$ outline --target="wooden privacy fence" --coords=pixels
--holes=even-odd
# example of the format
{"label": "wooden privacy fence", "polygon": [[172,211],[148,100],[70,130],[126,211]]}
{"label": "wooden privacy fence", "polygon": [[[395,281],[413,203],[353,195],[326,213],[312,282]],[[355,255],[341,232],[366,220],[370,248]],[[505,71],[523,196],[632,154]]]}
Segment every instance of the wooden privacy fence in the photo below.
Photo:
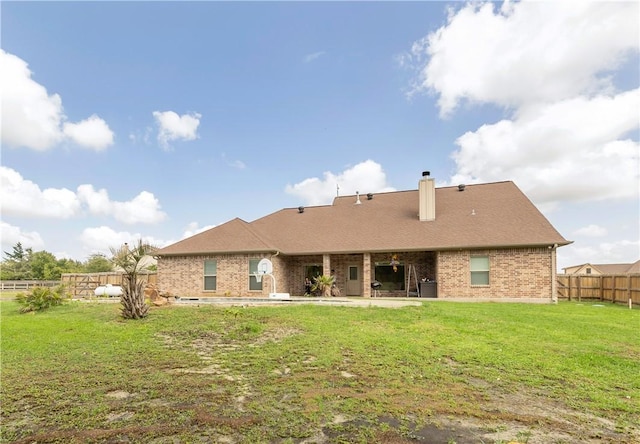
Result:
{"label": "wooden privacy fence", "polygon": [[572,300],[593,299],[618,303],[628,303],[630,299],[634,305],[640,305],[640,274],[621,274],[619,275],[557,275],[557,282],[558,298],[562,298]]}
{"label": "wooden privacy fence", "polygon": [[[98,286],[110,284],[113,285],[122,285],[124,273],[114,272],[101,272],[99,273],[81,273],[77,274],[71,273],[63,273],[61,279],[61,283],[66,285],[68,291],[74,298],[87,297],[95,297],[94,291]],[[138,274],[138,279],[150,285],[157,285],[157,273],[142,273]]]}

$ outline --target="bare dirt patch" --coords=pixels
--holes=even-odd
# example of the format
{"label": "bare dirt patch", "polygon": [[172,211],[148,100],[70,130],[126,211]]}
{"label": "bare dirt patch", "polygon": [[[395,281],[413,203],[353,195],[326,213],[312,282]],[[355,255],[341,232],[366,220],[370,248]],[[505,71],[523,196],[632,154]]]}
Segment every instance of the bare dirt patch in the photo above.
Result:
{"label": "bare dirt patch", "polygon": [[[363,428],[371,428],[370,442],[386,443],[469,444],[483,443],[544,444],[556,443],[571,444],[632,444],[640,442],[639,430],[618,430],[614,422],[568,408],[564,403],[546,397],[542,394],[528,393],[522,390],[509,391],[483,380],[470,379],[466,386],[475,401],[482,399],[481,410],[471,414],[458,412],[456,408],[449,409],[436,404],[427,420],[418,420],[410,415],[401,417],[383,416],[373,419],[338,413],[330,420],[315,427],[310,437],[291,441],[302,444],[318,444],[360,441]],[[178,341],[174,338],[161,337],[168,347],[188,347],[196,352],[204,365],[197,368],[168,370],[175,373],[194,373],[209,374],[235,384],[235,396],[233,406],[239,416],[232,418],[211,415],[206,409],[196,409],[196,421],[202,426],[223,424],[232,430],[261,422],[255,416],[247,415],[246,403],[254,401],[255,391],[249,378],[242,374],[216,363],[216,354],[244,347],[256,347],[271,341],[278,341],[301,332],[290,328],[279,327],[268,330],[248,343],[230,341],[222,335],[212,333],[186,342]],[[240,433],[231,432],[226,435],[218,435],[218,442],[244,442]],[[358,375],[350,372],[346,367],[337,374],[346,380],[359,379]],[[285,377],[291,375],[291,368],[286,365],[273,371],[277,376]],[[315,356],[306,356],[302,362],[312,372],[316,360]],[[345,390],[342,396],[349,396],[349,390]],[[448,365],[457,366],[452,360]],[[297,398],[293,393],[289,399]],[[288,396],[281,401],[286,403]]]}

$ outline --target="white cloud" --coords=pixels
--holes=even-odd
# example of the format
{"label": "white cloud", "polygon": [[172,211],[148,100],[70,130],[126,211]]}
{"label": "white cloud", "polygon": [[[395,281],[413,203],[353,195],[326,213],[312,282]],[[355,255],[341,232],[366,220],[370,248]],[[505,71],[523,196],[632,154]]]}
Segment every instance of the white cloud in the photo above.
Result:
{"label": "white cloud", "polygon": [[42,190],[37,184],[23,178],[20,173],[8,167],[0,166],[0,183],[3,196],[0,202],[0,208],[4,216],[42,218],[67,219],[81,214],[82,210],[86,208],[91,214],[111,217],[126,224],[143,223],[151,224],[159,222],[165,219],[166,215],[162,210],[158,200],[151,192],[143,191],[129,201],[122,202],[110,200],[107,191],[103,189],[97,191],[89,184],[80,185],[77,189],[77,193],[65,188],[49,188]]}
{"label": "white cloud", "polygon": [[455,141],[460,148],[452,156],[457,166],[457,172],[451,179],[451,183],[493,182],[507,179],[513,180],[538,204],[554,205],[561,201],[580,201],[638,197],[638,191],[640,146],[637,141],[625,139],[626,135],[638,127],[638,110],[640,106],[640,90],[634,90],[611,97],[598,97],[591,99],[580,97],[556,103],[539,109],[535,112],[531,110],[514,120],[503,120],[495,124],[484,125],[474,132],[468,132]]}
{"label": "white cloud", "polygon": [[[565,2],[520,1],[512,3],[506,1],[499,10],[494,3],[468,3],[456,11],[450,11],[448,23],[413,45],[410,53],[403,60],[412,59],[421,71],[411,93],[430,91],[439,95],[438,103],[443,116],[450,115],[461,101],[488,103],[518,109],[533,103],[543,103],[572,98],[579,94],[612,91],[610,72],[624,62],[626,57],[640,48],[638,17],[640,12],[638,2]],[[429,63],[422,63],[427,56]]]}
{"label": "white cloud", "polygon": [[309,63],[319,58],[325,54],[325,51],[320,51],[312,53],[305,55],[306,56],[302,59],[305,63]]}
{"label": "white cloud", "polygon": [[[640,240],[624,240],[617,240],[609,242],[603,242],[599,244],[599,248],[606,260],[599,263],[617,263],[634,262],[638,259],[640,259]],[[629,261],[625,260],[625,258],[633,258]]]}
{"label": "white cloud", "polygon": [[457,169],[451,180],[451,184],[513,180],[542,208],[552,209],[561,202],[613,199],[637,199],[640,165],[638,140],[629,136],[639,129],[640,89],[617,92],[612,81],[614,72],[630,59],[637,60],[640,43],[639,4],[635,2],[540,2],[539,1],[504,2],[500,8],[495,3],[469,3],[456,10],[451,10],[447,24],[416,43],[403,61],[410,60],[421,69],[413,92],[429,91],[439,96],[438,103],[442,116],[450,116],[461,102],[494,104],[512,111],[512,115],[496,123],[485,125],[456,139],[459,149],[452,154]]}
{"label": "white cloud", "polygon": [[0,221],[0,236],[2,248],[2,252],[12,252],[15,245],[19,242],[25,249],[30,248],[37,252],[44,247],[44,242],[39,233],[37,232],[31,232],[25,231],[18,227],[9,224],[3,221]]}
{"label": "white cloud", "polygon": [[61,98],[58,94],[49,95],[44,87],[31,79],[31,73],[26,62],[19,58],[0,49],[0,60],[2,67],[0,71],[0,90],[2,98],[2,143],[12,146],[23,146],[38,150],[46,150],[61,140],[60,125],[63,116]]}
{"label": "white cloud", "polygon": [[246,164],[243,162],[239,160],[236,160],[231,162],[230,161],[229,165],[237,169],[244,169],[246,168]]}
{"label": "white cloud", "polygon": [[152,193],[145,191],[140,193],[130,201],[122,202],[110,200],[106,189],[95,190],[92,185],[85,184],[78,187],[78,198],[85,203],[92,214],[110,216],[121,222],[128,224],[143,223],[150,224],[160,222],[166,218],[166,214],[161,211],[158,199]]}
{"label": "white cloud", "polygon": [[80,240],[87,255],[97,253],[101,253],[110,256],[111,252],[111,248],[118,248],[124,244],[134,245],[139,240],[156,247],[160,248],[169,244],[167,241],[156,239],[150,236],[144,236],[138,233],[132,233],[125,231],[116,231],[109,227],[105,226],[85,228],[80,236]]}
{"label": "white cloud", "polygon": [[109,198],[108,193],[105,189],[95,190],[93,186],[89,184],[82,184],[77,189],[78,198],[88,207],[89,212],[95,215],[102,215],[107,216],[111,215],[112,203]]}
{"label": "white cloud", "polygon": [[110,129],[104,120],[93,114],[91,117],[77,123],[65,123],[63,127],[64,134],[76,143],[81,146],[93,149],[99,151],[104,149],[113,144],[114,138],[114,134]]}
{"label": "white cloud", "polygon": [[574,233],[575,235],[589,237],[599,237],[606,236],[608,233],[607,229],[595,224],[591,224],[584,227],[577,229]]}
{"label": "white cloud", "polygon": [[32,79],[32,73],[25,61],[0,49],[0,93],[2,100],[2,144],[14,147],[24,147],[42,151],[49,149],[64,141],[69,140],[83,147],[100,150],[113,143],[113,134],[104,120],[94,115],[87,119],[77,123],[67,123],[63,110],[61,97],[57,94],[48,94],[46,88]]}
{"label": "white cloud", "polygon": [[185,114],[181,116],[172,111],[168,111],[162,112],[154,110],[153,115],[159,128],[158,141],[164,149],[171,149],[170,142],[176,140],[194,140],[198,137],[197,130],[200,123],[201,115],[197,113]]}
{"label": "white cloud", "polygon": [[158,223],[166,218],[166,213],[162,212],[158,199],[150,192],[144,191],[135,196],[131,201],[123,202],[113,202],[114,216],[116,219],[128,224],[141,223]]}
{"label": "white cloud", "polygon": [[227,159],[226,153],[222,152],[221,156],[226,163],[228,165],[234,168],[239,169],[245,169],[246,165],[243,161],[239,160],[235,160],[231,161]]}
{"label": "white cloud", "polygon": [[39,186],[31,181],[25,179],[16,171],[8,167],[0,166],[0,181],[2,192],[2,198],[0,205],[3,216],[26,217],[39,217],[46,218],[67,219],[79,214],[81,207],[80,201],[74,192],[65,188],[58,189],[52,188],[41,190]]}
{"label": "white cloud", "polygon": [[187,225],[181,239],[184,239],[190,237],[194,235],[210,229],[216,226],[217,225],[208,225],[203,227],[199,227],[199,224],[196,222],[192,222]]}
{"label": "white cloud", "polygon": [[308,178],[296,184],[286,186],[285,192],[300,197],[305,205],[321,205],[330,204],[335,197],[338,185],[340,195],[346,195],[355,194],[356,190],[363,194],[368,193],[392,191],[395,190],[387,184],[386,175],[379,164],[371,160],[367,160],[352,167],[337,175],[330,172],[323,172],[323,179],[317,178]]}
{"label": "white cloud", "polygon": [[614,240],[591,244],[586,245],[582,244],[573,244],[559,248],[557,251],[557,261],[559,269],[586,263],[599,264],[632,263],[640,259],[640,240]]}

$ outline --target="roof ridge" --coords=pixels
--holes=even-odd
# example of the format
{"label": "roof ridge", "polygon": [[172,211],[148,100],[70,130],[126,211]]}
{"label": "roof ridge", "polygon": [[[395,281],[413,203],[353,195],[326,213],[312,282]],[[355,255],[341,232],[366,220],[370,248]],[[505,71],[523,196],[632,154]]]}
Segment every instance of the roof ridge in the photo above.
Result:
{"label": "roof ridge", "polygon": [[[499,181],[489,182],[476,183],[470,182],[472,183],[467,183],[461,182],[460,184],[462,184],[466,186],[466,187],[477,186],[491,185],[509,183],[513,183],[515,186],[515,182],[512,180],[503,180]],[[438,187],[437,185],[435,189],[452,188],[458,188],[459,184],[451,184],[453,185],[447,185]]]}
{"label": "roof ridge", "polygon": [[[402,193],[409,192],[416,192],[420,190],[417,188],[411,188],[413,189],[397,190],[386,191],[370,192],[363,192],[348,194],[337,196],[333,200],[348,197],[353,197],[358,194],[366,197],[367,194],[379,195],[384,194]],[[492,185],[506,183],[513,183],[515,184],[513,180],[503,180],[501,181],[488,182],[476,183],[465,183],[464,186],[473,186]],[[458,188],[459,184],[451,185],[436,186],[436,189],[454,188]]]}
{"label": "roof ridge", "polygon": [[263,247],[270,249],[277,250],[278,248],[274,246],[273,242],[267,242],[269,239],[269,237],[255,226],[251,224],[254,222],[249,222],[243,221],[244,223],[243,227],[257,240],[265,246]]}
{"label": "roof ridge", "polygon": [[258,220],[262,219],[276,213],[289,210],[296,210],[301,207],[306,208],[304,209],[313,208],[330,207],[333,205],[331,204],[324,204],[320,205],[300,205],[292,207],[285,207],[267,215],[261,217],[253,221],[254,222]]}

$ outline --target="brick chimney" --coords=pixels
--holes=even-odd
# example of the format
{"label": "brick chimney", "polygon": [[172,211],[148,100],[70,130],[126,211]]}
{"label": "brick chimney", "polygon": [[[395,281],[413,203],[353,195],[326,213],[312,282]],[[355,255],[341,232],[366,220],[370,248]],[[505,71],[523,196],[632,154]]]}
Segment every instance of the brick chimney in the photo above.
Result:
{"label": "brick chimney", "polygon": [[419,217],[420,221],[430,221],[435,220],[435,180],[429,177],[430,172],[425,170],[422,174],[422,178],[419,182]]}

